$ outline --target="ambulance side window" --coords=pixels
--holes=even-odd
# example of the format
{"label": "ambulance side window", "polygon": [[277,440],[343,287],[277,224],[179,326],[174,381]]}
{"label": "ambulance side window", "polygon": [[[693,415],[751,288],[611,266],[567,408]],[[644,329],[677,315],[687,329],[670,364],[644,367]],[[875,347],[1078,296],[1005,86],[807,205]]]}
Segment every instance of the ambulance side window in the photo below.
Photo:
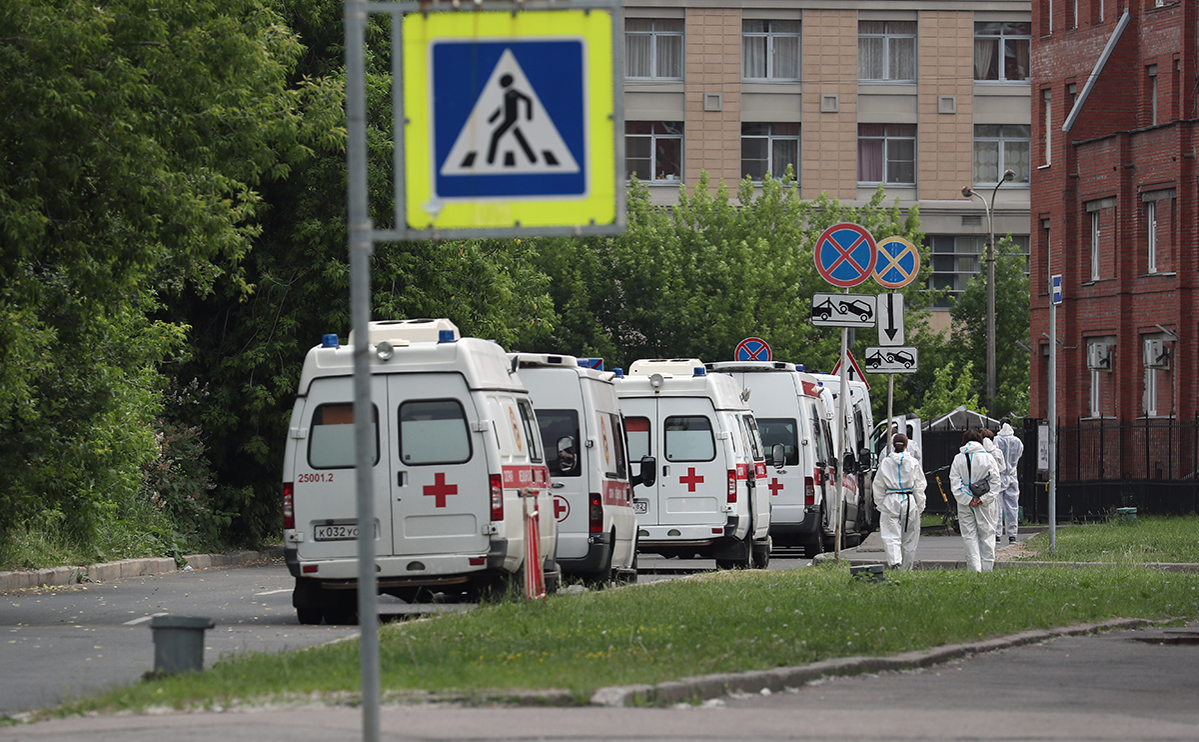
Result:
{"label": "ambulance side window", "polygon": [[541,451],[541,436],[536,424],[536,419],[530,403],[524,400],[519,400],[518,404],[526,437],[528,441],[530,460],[534,462],[541,462],[543,459]]}
{"label": "ambulance side window", "polygon": [[761,436],[756,419],[753,415],[746,414],[744,419],[747,431],[753,459],[757,461],[764,459]]}
{"label": "ambulance side window", "polygon": [[627,479],[628,473],[627,460],[624,441],[618,416],[611,413],[601,414],[601,422],[610,437],[610,442],[612,449],[612,458],[616,470],[606,472],[607,476],[619,479]]}
{"label": "ambulance side window", "polygon": [[825,437],[827,422],[820,417],[816,403],[809,404],[809,419],[811,423],[812,433],[814,440],[817,458],[817,465],[825,465],[829,460],[829,448],[831,444]]}
{"label": "ambulance side window", "polygon": [[704,416],[673,416],[666,419],[664,425],[664,448],[667,461],[712,461],[715,457],[715,440],[710,419]]}
{"label": "ambulance side window", "polygon": [[756,418],[764,447],[767,451],[772,451],[775,444],[783,444],[785,451],[784,464],[788,466],[799,466],[798,441],[798,429],[797,420],[793,418]]}
{"label": "ambulance side window", "polygon": [[640,461],[643,457],[651,455],[651,432],[649,418],[641,417],[626,417],[625,424],[630,456],[633,460]]}
{"label": "ambulance side window", "polygon": [[[579,432],[578,414],[576,410],[562,409],[549,409],[537,408],[537,420],[543,444],[546,448],[547,465],[552,476],[576,477],[580,475],[579,454],[581,443]],[[559,442],[565,443],[564,438],[570,438],[574,444],[568,449],[559,450]]]}
{"label": "ambulance side window", "polygon": [[399,407],[399,448],[401,460],[408,465],[448,464],[469,462],[471,456],[471,443],[464,411],[459,401],[454,399],[406,401]]}
{"label": "ambulance side window", "polygon": [[[354,467],[356,463],[353,403],[322,404],[316,408],[311,419],[308,449],[308,464],[315,469],[340,468]],[[377,463],[379,459],[378,442],[378,419],[377,410],[372,405],[372,411],[375,453],[373,463]]]}

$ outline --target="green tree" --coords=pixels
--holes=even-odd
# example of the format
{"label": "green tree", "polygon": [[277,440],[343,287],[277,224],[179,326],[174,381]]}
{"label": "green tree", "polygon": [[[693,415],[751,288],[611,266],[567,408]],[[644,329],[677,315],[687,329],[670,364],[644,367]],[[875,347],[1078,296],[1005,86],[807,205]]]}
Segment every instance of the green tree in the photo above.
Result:
{"label": "green tree", "polygon": [[[1029,380],[1030,358],[1026,345],[1029,338],[1030,285],[1026,270],[1026,261],[1018,246],[1007,236],[999,241],[995,251],[996,363],[996,400],[987,407],[979,409],[996,418],[1007,415],[1022,417],[1027,414],[1029,403]],[[973,278],[951,308],[954,357],[960,367],[971,361],[973,372],[972,390],[982,399],[986,390],[986,275],[984,269]]]}
{"label": "green tree", "polygon": [[288,76],[303,48],[275,14],[257,0],[114,0],[99,4],[73,0],[9,0],[0,6],[0,222],[3,250],[0,266],[0,518],[0,532],[48,512],[81,540],[93,541],[137,491],[141,465],[156,456],[152,423],[160,407],[161,365],[182,352],[186,326],[164,311],[163,298],[190,286],[204,292],[219,279],[243,293],[247,289],[240,266],[261,226],[253,220],[262,201],[255,189],[261,181],[283,176],[310,152],[309,142],[329,137],[330,118],[319,115],[322,90],[314,84],[289,82]]}
{"label": "green tree", "polygon": [[956,370],[955,365],[952,361],[933,369],[934,381],[924,394],[922,403],[912,410],[923,421],[931,421],[956,409],[960,406],[979,412],[979,401],[977,393],[973,392],[972,362],[967,361],[959,374]]}

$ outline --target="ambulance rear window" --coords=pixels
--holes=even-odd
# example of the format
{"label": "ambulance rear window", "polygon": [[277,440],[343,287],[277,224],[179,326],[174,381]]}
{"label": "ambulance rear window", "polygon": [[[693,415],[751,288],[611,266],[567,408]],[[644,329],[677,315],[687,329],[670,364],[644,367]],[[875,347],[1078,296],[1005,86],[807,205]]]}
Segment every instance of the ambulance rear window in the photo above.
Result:
{"label": "ambulance rear window", "polygon": [[[322,404],[315,409],[311,420],[308,449],[308,464],[315,469],[344,468],[354,467],[356,462],[354,435],[353,403]],[[379,458],[378,441],[377,409],[372,406],[374,441],[374,459],[372,463],[377,463]]]}
{"label": "ambulance rear window", "polygon": [[639,461],[646,456],[651,455],[650,424],[648,419],[643,417],[626,417],[625,424],[631,460]]}
{"label": "ambulance rear window", "polygon": [[446,464],[463,463],[471,459],[471,444],[465,415],[461,405],[456,399],[408,401],[400,404],[399,447],[401,459],[407,465]]}
{"label": "ambulance rear window", "polygon": [[710,419],[703,416],[673,416],[667,418],[664,424],[664,445],[666,460],[671,461],[709,461],[715,458],[715,441]]}
{"label": "ambulance rear window", "polygon": [[798,443],[798,427],[797,420],[793,418],[756,418],[764,447],[768,453],[773,451],[773,445],[782,444],[786,451],[784,463],[788,466],[798,466],[799,462]]}

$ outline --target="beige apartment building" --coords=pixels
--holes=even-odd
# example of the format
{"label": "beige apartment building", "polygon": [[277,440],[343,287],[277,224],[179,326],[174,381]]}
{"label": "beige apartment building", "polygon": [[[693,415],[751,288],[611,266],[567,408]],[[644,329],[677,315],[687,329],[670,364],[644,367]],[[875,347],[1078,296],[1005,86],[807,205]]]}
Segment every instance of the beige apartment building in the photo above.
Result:
{"label": "beige apartment building", "polygon": [[[951,0],[625,0],[624,89],[627,171],[649,185],[655,203],[677,202],[679,180],[692,187],[704,172],[734,188],[744,175],[760,181],[766,172],[780,178],[791,168],[806,199],[824,192],[842,201],[865,203],[882,183],[889,203],[918,207],[932,265],[921,265],[921,282],[958,293],[982,266],[990,207],[996,237],[1011,233],[1027,254],[1029,233],[1031,8],[1028,0],[965,1]],[[934,317],[935,325],[947,328],[949,299]],[[1015,178],[995,189],[1006,169],[1014,170]],[[972,198],[961,195],[967,184],[979,195]]]}

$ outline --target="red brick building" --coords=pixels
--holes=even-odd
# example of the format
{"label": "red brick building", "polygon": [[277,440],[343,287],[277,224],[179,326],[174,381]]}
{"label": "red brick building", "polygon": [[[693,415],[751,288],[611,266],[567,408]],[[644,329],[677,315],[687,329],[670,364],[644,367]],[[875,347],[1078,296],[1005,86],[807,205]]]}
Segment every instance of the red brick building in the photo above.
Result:
{"label": "red brick building", "polygon": [[1199,352],[1195,287],[1197,270],[1195,128],[1197,120],[1197,3],[1156,0],[1036,0],[1033,4],[1033,173],[1031,185],[1032,368],[1031,415],[1047,418],[1050,275],[1062,274],[1064,299],[1057,312],[1058,362],[1057,412],[1063,423],[1111,417],[1125,423],[1156,418],[1195,419],[1199,397],[1195,381]]}
{"label": "red brick building", "polygon": [[1199,321],[1196,274],[1198,266],[1195,126],[1199,120],[1199,68],[1196,57],[1199,4],[1193,0],[1033,0],[1032,60],[1031,299],[1031,417],[1048,418],[1050,299],[1051,275],[1061,274],[1064,300],[1057,309],[1057,352],[1058,481],[1066,485],[1057,510],[1091,517],[1119,506],[1140,505],[1147,512],[1185,512],[1199,504],[1195,473],[1199,466]]}

